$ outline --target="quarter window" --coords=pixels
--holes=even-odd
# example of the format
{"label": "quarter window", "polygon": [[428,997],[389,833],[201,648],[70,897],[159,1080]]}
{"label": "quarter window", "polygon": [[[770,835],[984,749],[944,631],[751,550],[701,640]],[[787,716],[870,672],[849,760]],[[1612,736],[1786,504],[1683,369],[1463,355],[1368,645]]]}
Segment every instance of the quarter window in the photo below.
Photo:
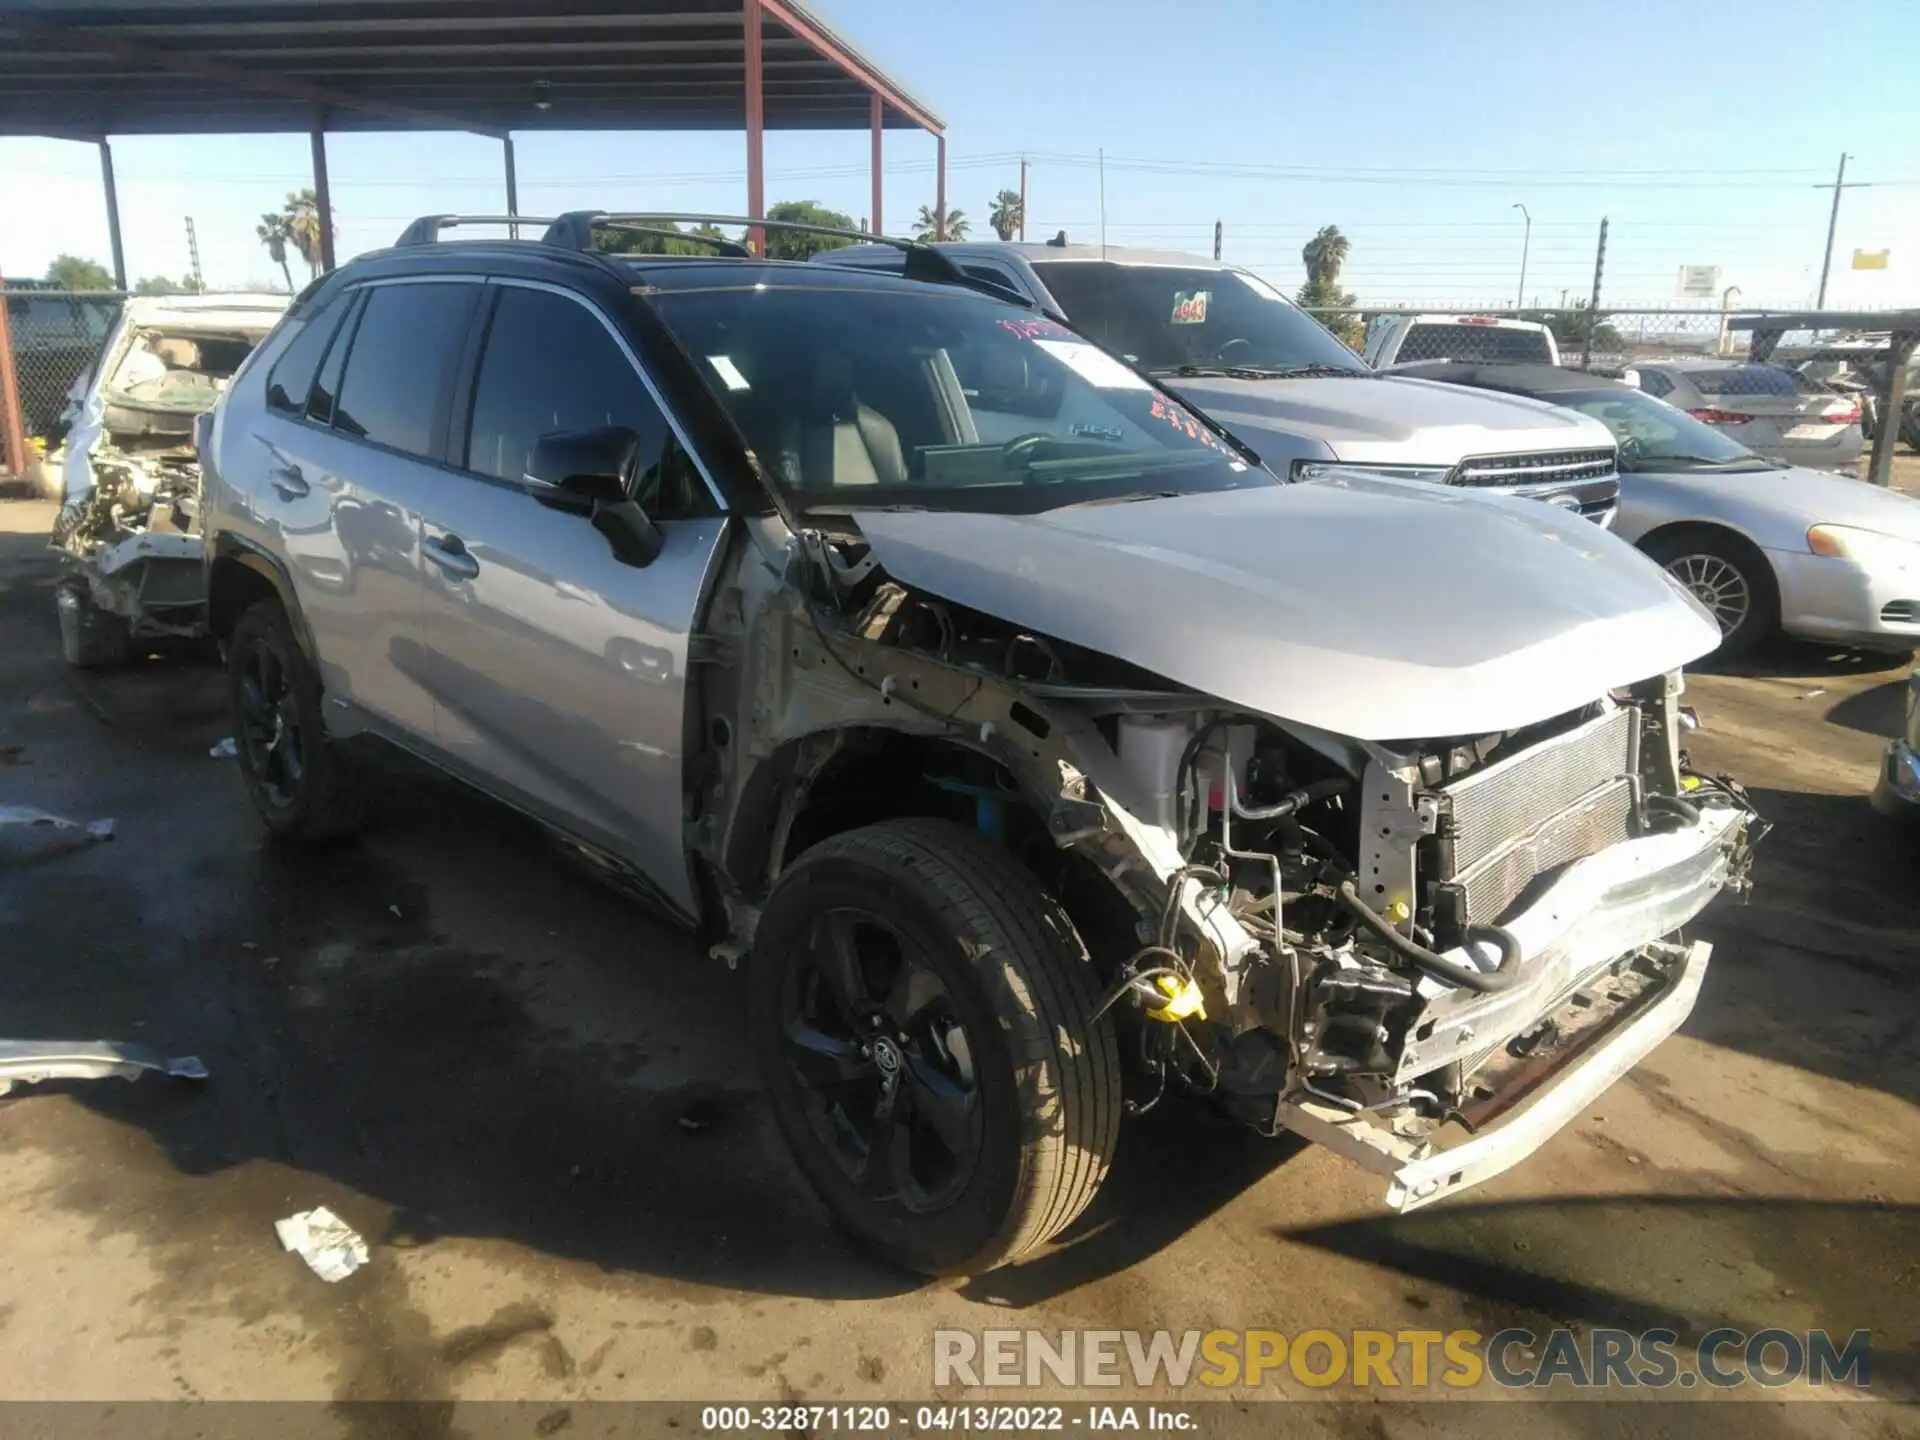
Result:
{"label": "quarter window", "polygon": [[279,357],[268,377],[266,394],[269,407],[278,412],[297,416],[305,413],[310,389],[340,318],[347,308],[342,295],[336,298],[307,319],[296,336]]}

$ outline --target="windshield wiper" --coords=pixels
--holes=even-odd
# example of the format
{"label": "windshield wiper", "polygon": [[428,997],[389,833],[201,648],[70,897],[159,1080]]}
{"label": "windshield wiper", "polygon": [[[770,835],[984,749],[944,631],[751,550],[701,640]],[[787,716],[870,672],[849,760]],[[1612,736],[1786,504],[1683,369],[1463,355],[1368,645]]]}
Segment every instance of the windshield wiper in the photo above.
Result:
{"label": "windshield wiper", "polygon": [[1643,455],[1627,458],[1620,467],[1631,472],[1646,470],[1656,471],[1669,466],[1683,466],[1694,469],[1738,471],[1776,468],[1759,456],[1740,456],[1719,460],[1697,455],[1678,454],[1674,455]]}
{"label": "windshield wiper", "polygon": [[1373,372],[1320,362],[1278,367],[1209,365],[1186,365],[1158,368],[1148,372],[1153,375],[1192,378],[1216,377],[1246,379],[1302,378],[1329,376],[1345,377],[1369,375]]}

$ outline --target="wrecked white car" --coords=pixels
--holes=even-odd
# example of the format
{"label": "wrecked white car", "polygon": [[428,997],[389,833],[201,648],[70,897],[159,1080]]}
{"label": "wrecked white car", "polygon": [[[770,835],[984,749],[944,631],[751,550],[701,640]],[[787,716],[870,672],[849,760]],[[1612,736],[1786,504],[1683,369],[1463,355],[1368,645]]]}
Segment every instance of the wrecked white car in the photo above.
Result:
{"label": "wrecked white car", "polygon": [[56,592],[66,659],[75,666],[104,665],[124,658],[134,640],[204,634],[206,589],[197,521],[200,487],[195,418],[211,410],[240,364],[285,312],[289,297],[267,294],[134,297],[127,302],[96,366],[77,383],[68,401],[61,511],[52,530],[52,545],[65,561],[66,576]]}
{"label": "wrecked white car", "polygon": [[715,955],[748,968],[749,1024],[773,1115],[827,1206],[873,1249],[921,1272],[976,1272],[1018,1258],[1068,1227],[1105,1179],[1126,1113],[1188,1090],[1269,1134],[1294,1130],[1380,1171],[1402,1209],[1460,1190],[1529,1155],[1690,1013],[1709,953],[1678,933],[1723,889],[1744,887],[1755,820],[1738,787],[1688,770],[1680,667],[1719,643],[1714,620],[1654,563],[1573,512],[1360,473],[1289,484],[1184,403],[1059,323],[976,292],[937,252],[910,246],[909,278],[755,259],[619,256],[589,248],[605,216],[571,216],[538,241],[435,244],[443,216],[317,286],[221,401],[209,443],[205,517],[212,625],[226,650],[241,775],[265,825],[294,842],[336,837],[361,818],[360,739],[389,739],[548,825],[577,854],[703,934]]}

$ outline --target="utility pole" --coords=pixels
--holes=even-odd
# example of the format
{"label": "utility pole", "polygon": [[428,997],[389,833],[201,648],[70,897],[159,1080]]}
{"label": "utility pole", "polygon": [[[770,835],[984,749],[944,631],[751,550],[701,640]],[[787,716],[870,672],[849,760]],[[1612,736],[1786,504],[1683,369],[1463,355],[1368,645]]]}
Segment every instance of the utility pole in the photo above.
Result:
{"label": "utility pole", "polygon": [[1023,154],[1020,163],[1020,205],[1018,235],[1020,241],[1024,243],[1026,239],[1026,225],[1028,165],[1027,159]]}
{"label": "utility pole", "polygon": [[1595,333],[1598,322],[1598,308],[1600,300],[1608,231],[1608,219],[1604,216],[1600,224],[1592,291],[1587,317],[1585,340],[1582,364],[1582,370],[1590,368]]}
{"label": "utility pole", "polygon": [[1523,203],[1515,202],[1512,207],[1521,210],[1525,221],[1525,228],[1523,236],[1523,250],[1520,268],[1519,282],[1516,297],[1516,309],[1524,307],[1525,281],[1530,245],[1531,214]]}
{"label": "utility pole", "polygon": [[1102,259],[1106,259],[1106,215],[1104,181],[1104,148],[1098,150],[1099,212],[1100,240]]}
{"label": "utility pole", "polygon": [[[1869,188],[1864,182],[1854,182],[1850,185],[1845,181],[1846,165],[1850,156],[1843,152],[1840,157],[1836,179],[1832,186],[1833,196],[1822,267],[1815,308],[1824,309],[1833,250],[1837,228],[1837,220],[1842,191],[1846,188]],[[1823,185],[1814,188],[1829,188]]]}
{"label": "utility pole", "polygon": [[1223,239],[1223,222],[1217,219],[1214,229],[1213,254],[1212,258],[1217,262],[1222,259]]}
{"label": "utility pole", "polygon": [[185,217],[185,225],[190,257],[190,272],[193,278],[196,290],[203,293],[205,288],[194,220],[190,215]]}

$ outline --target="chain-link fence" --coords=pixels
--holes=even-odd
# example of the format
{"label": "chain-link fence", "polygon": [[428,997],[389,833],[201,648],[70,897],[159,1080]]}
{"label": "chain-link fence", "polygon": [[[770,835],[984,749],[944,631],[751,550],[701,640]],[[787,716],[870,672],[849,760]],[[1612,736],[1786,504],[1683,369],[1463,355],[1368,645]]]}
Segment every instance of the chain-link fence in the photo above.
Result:
{"label": "chain-link fence", "polygon": [[1745,356],[1747,337],[1727,329],[1728,312],[1714,308],[1568,308],[1472,310],[1456,306],[1419,309],[1404,307],[1311,311],[1322,323],[1378,365],[1440,360],[1480,363],[1549,362],[1614,370],[1638,360]]}
{"label": "chain-link fence", "polygon": [[11,387],[0,375],[0,469],[14,451],[11,429],[15,421],[5,397],[17,395],[21,448],[31,466],[36,445],[55,433],[75,382],[92,371],[127,297],[121,292],[80,292],[55,289],[31,282],[8,280],[4,292],[7,322],[7,354],[0,355],[0,365],[10,358],[13,372]]}

